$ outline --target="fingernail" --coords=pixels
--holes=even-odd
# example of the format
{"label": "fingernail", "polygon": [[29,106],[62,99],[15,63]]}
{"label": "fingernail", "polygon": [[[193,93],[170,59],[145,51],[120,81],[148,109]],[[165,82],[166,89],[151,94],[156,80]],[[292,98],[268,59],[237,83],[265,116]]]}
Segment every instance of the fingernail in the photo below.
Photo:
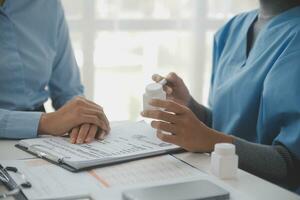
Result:
{"label": "fingernail", "polygon": [[172,88],[168,87],[166,87],[166,91],[167,93],[171,93],[172,92]]}
{"label": "fingernail", "polygon": [[100,137],[102,140],[105,139],[106,133],[104,133],[106,132],[102,133]]}
{"label": "fingernail", "polygon": [[105,131],[101,131],[98,136],[97,138],[100,140],[102,139],[102,135],[104,132]]}
{"label": "fingernail", "polygon": [[88,143],[92,142],[92,138],[86,138],[85,142]]}
{"label": "fingernail", "polygon": [[83,142],[83,140],[82,139],[78,139],[77,142],[77,144],[82,144]]}

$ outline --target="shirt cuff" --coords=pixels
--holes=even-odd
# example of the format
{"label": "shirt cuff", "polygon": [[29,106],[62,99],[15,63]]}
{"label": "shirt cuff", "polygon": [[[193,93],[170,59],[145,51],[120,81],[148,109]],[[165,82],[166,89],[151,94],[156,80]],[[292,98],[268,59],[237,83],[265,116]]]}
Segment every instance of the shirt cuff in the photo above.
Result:
{"label": "shirt cuff", "polygon": [[8,138],[20,139],[31,138],[37,137],[38,133],[38,127],[42,112],[31,112],[13,111],[8,114],[7,122],[6,124],[5,137]]}

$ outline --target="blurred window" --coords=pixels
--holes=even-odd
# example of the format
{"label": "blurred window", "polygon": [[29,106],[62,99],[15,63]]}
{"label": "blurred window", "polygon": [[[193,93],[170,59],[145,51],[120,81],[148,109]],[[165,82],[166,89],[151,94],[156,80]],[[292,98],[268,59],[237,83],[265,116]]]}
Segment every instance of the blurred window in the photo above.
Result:
{"label": "blurred window", "polygon": [[70,29],[71,38],[76,58],[81,70],[82,77],[86,90],[86,96],[104,107],[110,120],[137,120],[142,107],[142,96],[145,85],[151,81],[151,75],[156,72],[164,75],[172,71],[178,73],[185,81],[194,97],[203,104],[207,104],[211,66],[212,39],[216,30],[237,13],[253,9],[257,6],[256,1],[248,0],[156,0],[62,0],[65,10]]}

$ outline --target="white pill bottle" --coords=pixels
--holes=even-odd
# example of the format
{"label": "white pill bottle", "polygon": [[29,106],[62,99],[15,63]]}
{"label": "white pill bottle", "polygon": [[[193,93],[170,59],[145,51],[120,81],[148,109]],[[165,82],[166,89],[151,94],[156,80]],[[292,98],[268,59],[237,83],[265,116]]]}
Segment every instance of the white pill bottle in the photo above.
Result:
{"label": "white pill bottle", "polygon": [[220,143],[215,145],[214,150],[211,155],[211,170],[214,175],[222,179],[231,179],[236,178],[237,174],[238,166],[238,157],[235,153],[235,145],[228,143]]}
{"label": "white pill bottle", "polygon": [[145,93],[143,95],[143,110],[155,110],[160,109],[155,107],[149,105],[150,100],[153,99],[157,99],[166,100],[166,94],[164,90],[163,89],[163,85],[159,83],[152,83],[148,85],[147,84],[145,91]]}

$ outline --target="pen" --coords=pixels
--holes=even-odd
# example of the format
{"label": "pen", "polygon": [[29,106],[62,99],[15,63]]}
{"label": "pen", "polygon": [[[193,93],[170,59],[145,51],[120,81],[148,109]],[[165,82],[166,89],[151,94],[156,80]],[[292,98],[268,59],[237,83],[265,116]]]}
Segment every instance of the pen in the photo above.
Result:
{"label": "pen", "polygon": [[35,154],[39,157],[41,158],[45,158],[55,162],[58,163],[64,162],[63,161],[63,157],[59,157],[48,152],[44,152],[38,149],[34,146],[30,146],[28,149],[28,151],[29,151]]}

